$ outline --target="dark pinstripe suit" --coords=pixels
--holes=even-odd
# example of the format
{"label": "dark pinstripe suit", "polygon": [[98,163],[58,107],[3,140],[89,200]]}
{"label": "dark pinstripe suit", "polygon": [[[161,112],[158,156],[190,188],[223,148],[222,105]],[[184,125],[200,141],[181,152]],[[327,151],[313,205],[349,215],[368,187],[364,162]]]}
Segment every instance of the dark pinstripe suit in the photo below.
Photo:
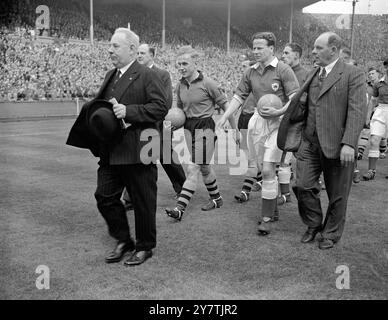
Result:
{"label": "dark pinstripe suit", "polygon": [[323,226],[322,236],[335,242],[340,239],[344,227],[347,201],[352,182],[353,164],[343,168],[339,159],[342,146],[346,144],[356,149],[358,137],[362,129],[365,117],[366,93],[364,72],[353,65],[348,65],[339,59],[325,80],[319,85],[318,80],[318,72],[311,83],[308,92],[308,106],[307,113],[312,112],[314,106],[315,112],[314,120],[309,113],[306,118],[306,125],[302,142],[296,155],[297,161],[297,181],[293,189],[298,200],[299,212],[303,221],[308,227],[317,228],[322,225],[323,217],[319,196],[320,188],[318,182],[320,174],[323,171],[329,202],[328,208]]}
{"label": "dark pinstripe suit", "polygon": [[150,250],[156,246],[156,227],[155,216],[156,212],[157,170],[155,163],[143,164],[140,157],[141,149],[148,141],[141,141],[140,136],[144,129],[155,129],[154,134],[158,135],[156,123],[164,118],[167,112],[166,93],[159,78],[154,76],[151,70],[134,61],[130,67],[121,77],[112,89],[112,79],[116,69],[109,71],[96,98],[109,100],[113,95],[119,103],[126,105],[126,114],[125,121],[132,124],[124,133],[122,139],[113,146],[100,153],[100,159],[98,172],[97,187],[95,194],[98,208],[108,225],[110,235],[120,241],[130,241],[130,235],[128,222],[125,210],[120,200],[123,189],[126,187],[132,200],[135,216],[136,238],[136,247],[137,251]]}

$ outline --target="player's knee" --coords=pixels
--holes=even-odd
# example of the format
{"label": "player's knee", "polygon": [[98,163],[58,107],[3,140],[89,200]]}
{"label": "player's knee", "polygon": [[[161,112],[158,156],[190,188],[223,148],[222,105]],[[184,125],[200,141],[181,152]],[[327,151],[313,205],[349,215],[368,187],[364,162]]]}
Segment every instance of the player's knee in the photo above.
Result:
{"label": "player's knee", "polygon": [[378,148],[380,143],[381,137],[376,135],[371,135],[370,140],[370,146],[371,148],[376,149]]}
{"label": "player's knee", "polygon": [[278,193],[278,182],[275,176],[275,179],[271,180],[263,180],[262,185],[262,198],[265,199],[274,199],[277,197]]}
{"label": "player's knee", "polygon": [[189,164],[187,168],[187,175],[188,179],[190,177],[196,177],[198,174],[200,170],[200,169],[199,165],[192,163],[194,164]]}
{"label": "player's knee", "polygon": [[255,157],[250,157],[250,159],[249,157],[247,161],[248,163],[248,167],[255,168],[253,167],[257,168],[258,166],[258,165],[257,161]]}
{"label": "player's knee", "polygon": [[208,176],[211,172],[211,170],[210,165],[202,165],[201,164],[200,169],[202,176]]}
{"label": "player's knee", "polygon": [[262,170],[262,174],[263,180],[267,180],[269,181],[275,179],[276,175],[276,171],[274,169],[270,168],[263,168]]}
{"label": "player's knee", "polygon": [[246,174],[246,176],[252,177],[256,177],[258,172],[258,171],[257,167],[252,167],[254,168],[248,167]]}

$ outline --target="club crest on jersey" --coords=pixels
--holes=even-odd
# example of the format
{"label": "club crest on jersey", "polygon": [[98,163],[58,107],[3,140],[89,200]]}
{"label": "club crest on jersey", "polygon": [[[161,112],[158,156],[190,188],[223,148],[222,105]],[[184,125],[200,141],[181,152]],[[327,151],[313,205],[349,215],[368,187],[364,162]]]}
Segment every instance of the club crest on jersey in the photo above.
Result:
{"label": "club crest on jersey", "polygon": [[272,85],[271,86],[273,91],[276,92],[279,88],[279,84],[277,83],[272,83]]}

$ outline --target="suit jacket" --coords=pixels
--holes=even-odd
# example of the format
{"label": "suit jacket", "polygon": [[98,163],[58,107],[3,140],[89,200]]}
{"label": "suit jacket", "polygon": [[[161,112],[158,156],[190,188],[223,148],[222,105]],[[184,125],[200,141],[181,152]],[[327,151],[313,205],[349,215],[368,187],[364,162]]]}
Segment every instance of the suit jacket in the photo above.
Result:
{"label": "suit jacket", "polygon": [[155,64],[154,64],[151,69],[152,70],[158,75],[161,80],[166,91],[166,101],[168,109],[170,109],[172,105],[173,96],[172,95],[172,83],[170,75],[168,71],[161,69],[155,66]]}
{"label": "suit jacket", "polygon": [[[283,157],[286,155],[284,152],[296,152],[299,148],[302,138],[302,132],[304,127],[307,114],[307,107],[306,103],[307,95],[306,91],[308,91],[311,82],[317,72],[318,72],[319,68],[314,68],[311,73],[306,76],[307,78],[301,86],[299,90],[292,98],[290,104],[282,118],[278,131],[277,140],[277,144],[279,149],[283,150]],[[284,158],[282,158],[282,163]]]}
{"label": "suit jacket", "polygon": [[341,149],[344,144],[348,145],[356,149],[358,138],[364,124],[366,115],[366,97],[365,76],[363,71],[358,67],[344,63],[340,58],[324,81],[318,97],[316,111],[316,128],[317,134],[321,148],[325,156],[330,159],[334,159],[339,158]]}
{"label": "suit jacket", "polygon": [[[126,113],[125,122],[131,123],[131,126],[124,130],[121,138],[109,148],[109,164],[114,165],[144,163],[140,156],[143,148],[153,137],[158,136],[157,128],[156,123],[164,118],[168,111],[166,93],[162,83],[159,77],[155,77],[153,71],[146,67],[141,65],[135,60],[128,70],[122,75],[117,84],[113,95],[119,103],[126,105]],[[96,140],[91,135],[87,128],[86,123],[85,110],[88,104],[85,104],[73,127],[70,132],[67,144],[83,148],[89,148],[95,156],[101,156],[101,147],[96,146]],[[95,99],[102,99],[104,91],[109,82],[115,73],[116,69],[112,69],[106,75],[103,83]],[[156,129],[152,130],[144,131],[147,129]]]}

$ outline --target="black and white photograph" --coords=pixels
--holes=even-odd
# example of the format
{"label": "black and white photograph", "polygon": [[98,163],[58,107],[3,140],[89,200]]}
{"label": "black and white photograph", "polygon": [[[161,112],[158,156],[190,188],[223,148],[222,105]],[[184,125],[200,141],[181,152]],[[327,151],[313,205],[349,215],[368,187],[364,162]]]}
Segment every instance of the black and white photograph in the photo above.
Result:
{"label": "black and white photograph", "polygon": [[259,304],[269,300],[388,300],[388,0],[1,0],[0,11],[0,300],[122,300],[141,313],[136,319],[216,318],[250,319],[246,312],[268,308]]}

